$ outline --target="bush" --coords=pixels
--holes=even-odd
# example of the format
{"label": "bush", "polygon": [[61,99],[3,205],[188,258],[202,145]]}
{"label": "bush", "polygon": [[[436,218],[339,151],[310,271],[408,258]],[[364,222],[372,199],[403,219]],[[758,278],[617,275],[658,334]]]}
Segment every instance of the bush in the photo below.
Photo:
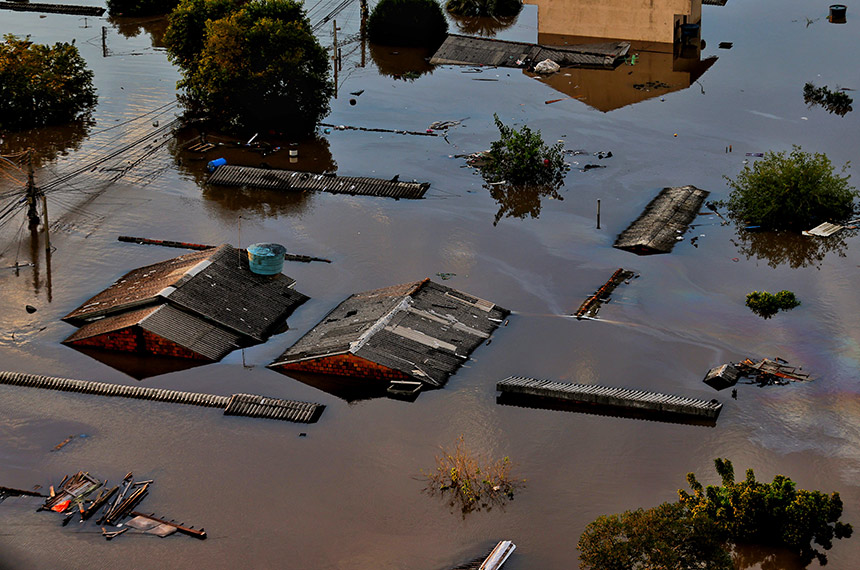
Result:
{"label": "bush", "polygon": [[482,175],[488,183],[504,182],[516,186],[537,186],[557,188],[563,184],[565,168],[562,142],[551,146],[546,145],[541,137],[540,131],[535,132],[525,125],[519,131],[502,123],[498,116],[494,114],[495,123],[500,132],[501,138],[493,142],[484,162],[480,167]]}
{"label": "bush", "polygon": [[142,16],[161,15],[170,13],[178,4],[180,0],[108,0],[106,2],[109,14],[113,16]]}
{"label": "bush", "polygon": [[435,49],[445,40],[448,27],[447,21],[441,8],[435,0],[380,0],[373,10],[367,22],[368,39],[372,42],[386,45],[423,47]]}
{"label": "bush", "polygon": [[488,510],[495,504],[502,504],[513,499],[515,490],[522,487],[526,481],[512,477],[511,472],[512,465],[508,457],[492,462],[486,462],[465,448],[463,435],[457,439],[454,452],[443,450],[442,455],[436,457],[436,471],[425,475],[431,484],[424,490],[430,494],[440,493],[451,497],[450,506],[458,506],[463,514],[484,508]]}
{"label": "bush", "polygon": [[448,0],[446,4],[446,8],[450,13],[461,16],[502,17],[509,17],[517,15],[520,11],[523,5],[521,0]]}
{"label": "bush", "polygon": [[[726,203],[730,216],[738,222],[759,225],[766,229],[807,229],[826,221],[843,220],[851,216],[855,210],[854,199],[859,193],[847,183],[850,176],[834,175],[832,163],[824,154],[808,154],[795,145],[790,154],[769,152],[762,159],[744,167],[735,180],[725,177],[732,190]],[[847,164],[842,169],[843,173],[848,168]]]}
{"label": "bush", "polygon": [[38,44],[7,33],[0,48],[0,129],[22,129],[40,126],[68,123],[87,115],[98,100],[92,83],[93,73],[86,68],[85,62],[74,45],[67,43],[57,43],[52,46]]}
{"label": "bush", "polygon": [[794,292],[783,290],[774,295],[766,291],[753,291],[746,296],[746,304],[753,312],[766,319],[771,317],[781,310],[786,311],[794,308],[802,304],[796,298]]}
{"label": "bush", "polygon": [[329,58],[313,34],[302,5],[290,0],[183,0],[170,17],[165,39],[170,59],[182,69],[183,78],[178,85],[186,91],[181,99],[190,114],[204,116],[217,122],[220,129],[234,131],[274,131],[297,135],[309,134],[328,112],[333,86],[329,78]]}

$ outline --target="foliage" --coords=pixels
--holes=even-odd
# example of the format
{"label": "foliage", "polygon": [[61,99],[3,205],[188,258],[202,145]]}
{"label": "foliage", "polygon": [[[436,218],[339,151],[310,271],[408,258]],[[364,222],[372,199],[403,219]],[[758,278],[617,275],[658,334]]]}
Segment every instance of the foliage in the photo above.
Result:
{"label": "foliage", "polygon": [[98,100],[92,83],[93,73],[86,68],[85,62],[73,44],[59,42],[51,46],[33,43],[27,38],[23,39],[7,33],[0,48],[0,129],[21,129],[39,126],[68,123],[86,116]]}
{"label": "foliage", "polygon": [[782,290],[775,294],[770,293],[766,291],[753,291],[746,296],[746,304],[753,312],[766,319],[771,317],[781,310],[786,311],[794,308],[800,305],[794,293],[786,290]]}
{"label": "foliage", "polygon": [[372,10],[367,23],[367,33],[371,42],[387,45],[425,47],[435,49],[443,42],[447,33],[448,24],[443,12],[436,0],[380,0]]}
{"label": "foliage", "polygon": [[326,53],[312,33],[310,24],[301,4],[290,0],[183,0],[170,17],[165,39],[170,59],[182,68],[183,78],[178,85],[186,91],[181,100],[191,114],[205,116],[218,122],[218,128],[235,131],[279,131],[291,134],[308,134],[328,111],[333,86],[328,77],[329,61]]}
{"label": "foliage", "polygon": [[107,6],[109,14],[113,16],[142,16],[161,15],[170,13],[178,4],[180,0],[107,0]]}
{"label": "foliage", "polygon": [[521,0],[447,0],[446,7],[447,11],[453,14],[463,16],[511,17],[517,15],[520,11],[523,5]]}
{"label": "foliage", "polygon": [[436,471],[424,474],[430,482],[425,491],[431,494],[439,493],[450,496],[450,506],[458,506],[463,514],[484,509],[489,510],[494,505],[502,505],[507,501],[513,499],[515,491],[524,486],[526,480],[514,478],[511,474],[512,464],[508,456],[496,461],[488,462],[477,456],[465,447],[463,435],[457,439],[453,453],[442,449],[442,455],[436,456]]}
{"label": "foliage", "polygon": [[[794,146],[791,154],[768,152],[762,159],[744,167],[736,179],[725,177],[732,191],[726,204],[730,215],[737,221],[759,225],[766,229],[805,229],[829,220],[840,220],[849,217],[854,211],[854,199],[859,193],[847,183],[850,176],[834,174],[832,164],[825,154],[810,154],[802,151],[800,147]],[[847,170],[847,163],[841,171]]]}
{"label": "foliage", "polygon": [[733,570],[732,558],[713,522],[707,516],[694,516],[682,503],[667,503],[645,510],[641,509],[600,517],[588,525],[578,541],[582,568],[597,570],[695,570],[706,568],[712,570]]}
{"label": "foliage", "polygon": [[493,142],[484,162],[480,167],[482,176],[489,183],[505,182],[517,186],[549,186],[558,189],[563,183],[565,168],[562,142],[549,147],[543,140],[539,131],[535,132],[525,125],[519,131],[502,123],[498,116],[494,114],[495,123],[500,132],[501,138]]}
{"label": "foliage", "polygon": [[815,105],[819,105],[827,110],[829,113],[843,116],[852,110],[853,99],[843,91],[831,91],[827,86],[815,87],[814,83],[809,82],[804,85],[803,91],[804,97],[804,101],[810,108]]}
{"label": "foliage", "polygon": [[838,493],[827,495],[818,491],[797,490],[794,482],[778,474],[770,484],[757,482],[752,469],[747,470],[745,480],[736,483],[732,464],[729,460],[717,458],[715,462],[716,470],[722,480],[722,486],[703,486],[691,472],[686,478],[694,494],[679,490],[680,504],[687,508],[693,517],[704,516],[716,523],[718,531],[731,542],[747,542],[778,547],[786,547],[798,553],[804,564],[809,564],[815,557],[823,566],[827,561],[826,555],[813,545],[818,545],[824,550],[830,550],[834,538],[849,538],[852,533],[852,525],[840,522],[843,505]]}

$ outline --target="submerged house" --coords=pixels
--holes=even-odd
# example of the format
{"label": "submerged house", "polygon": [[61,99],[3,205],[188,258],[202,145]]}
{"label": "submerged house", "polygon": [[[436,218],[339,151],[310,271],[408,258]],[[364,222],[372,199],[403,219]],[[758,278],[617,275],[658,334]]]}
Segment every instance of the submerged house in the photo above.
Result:
{"label": "submerged house", "polygon": [[247,251],[226,244],[215,248],[199,251],[133,270],[61,319],[80,328],[62,343],[78,348],[91,348],[216,362],[235,349],[264,342],[269,336],[286,328],[286,318],[309,297],[293,289],[295,280],[281,273],[262,275],[250,271]]}
{"label": "submerged house", "polygon": [[629,251],[641,255],[669,253],[683,236],[696,217],[709,192],[691,185],[680,187],[668,187],[663,189],[646,207],[640,216],[618,236],[613,247]]}
{"label": "submerged house", "polygon": [[492,303],[425,279],[420,281],[354,294],[336,307],[319,323],[270,365],[272,369],[286,373],[299,372],[359,378],[374,383],[389,383],[395,386],[441,387],[478,346],[486,341],[510,312]]}

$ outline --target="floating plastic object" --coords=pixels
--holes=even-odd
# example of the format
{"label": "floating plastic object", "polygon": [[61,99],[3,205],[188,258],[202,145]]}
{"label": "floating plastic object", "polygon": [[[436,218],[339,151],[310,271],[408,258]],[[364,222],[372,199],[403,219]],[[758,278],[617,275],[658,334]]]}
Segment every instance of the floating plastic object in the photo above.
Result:
{"label": "floating plastic object", "polygon": [[218,167],[222,165],[227,164],[227,160],[224,158],[218,158],[213,160],[208,163],[207,168],[210,173],[215,171]]}
{"label": "floating plastic object", "polygon": [[259,243],[251,245],[247,249],[250,269],[252,273],[263,275],[275,275],[281,273],[284,265],[284,256],[286,252],[286,248],[280,244],[268,243]]}

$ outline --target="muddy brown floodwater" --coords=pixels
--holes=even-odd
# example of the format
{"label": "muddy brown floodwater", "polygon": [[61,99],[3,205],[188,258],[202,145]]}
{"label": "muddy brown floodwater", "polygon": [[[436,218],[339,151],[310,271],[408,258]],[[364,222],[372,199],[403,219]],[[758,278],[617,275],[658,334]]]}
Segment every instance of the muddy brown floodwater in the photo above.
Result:
{"label": "muddy brown floodwater", "polygon": [[[435,121],[464,119],[445,138],[349,130],[320,133],[321,141],[302,143],[296,168],[431,182],[426,199],[416,201],[320,194],[296,196],[203,187],[205,162],[221,155],[217,150],[195,160],[171,134],[177,75],[158,42],[159,23],[2,11],[0,32],[30,35],[35,42],[75,41],[94,73],[100,99],[91,125],[2,135],[4,154],[32,145],[42,154],[36,180],[47,187],[53,251],[48,269],[41,242],[33,242],[21,215],[2,227],[0,369],[219,394],[246,392],[326,404],[320,422],[309,425],[231,417],[203,408],[0,386],[0,483],[14,487],[55,484],[65,475],[82,469],[116,481],[130,470],[141,479],[156,479],[144,508],[206,528],[210,538],[124,536],[112,541],[11,501],[0,505],[0,568],[133,568],[446,569],[485,553],[500,538],[518,545],[505,570],[576,568],[578,536],[596,516],[674,500],[689,471],[714,484],[713,458],[731,457],[738,473],[751,466],[762,480],[784,473],[804,488],[841,492],[845,521],[860,524],[860,300],[857,289],[860,243],[852,235],[818,246],[766,235],[743,235],[705,214],[669,255],[638,257],[610,246],[662,187],[693,184],[723,199],[728,192],[722,175],[737,175],[748,152],[802,148],[827,154],[837,166],[859,158],[858,114],[834,115],[803,103],[803,84],[860,88],[855,52],[860,34],[850,8],[846,25],[828,23],[826,2],[764,0],[703,7],[701,58],[718,57],[692,84],[647,83],[646,69],[626,65],[598,77],[577,72],[545,82],[515,69],[420,68],[408,75],[407,51],[376,47],[361,68],[361,43],[345,44],[338,99],[332,101],[331,124],[422,131]],[[312,299],[289,318],[290,330],[215,364],[136,379],[114,367],[59,344],[74,329],[58,319],[132,268],[173,257],[179,251],[117,242],[121,234],[212,244],[282,243],[293,252],[332,259],[332,264],[287,264],[285,270]],[[348,400],[264,368],[350,293],[437,275],[454,274],[445,283],[514,310],[510,319],[441,390],[425,392],[413,403],[383,398]],[[494,383],[511,374],[634,387],[722,401],[725,406],[715,428],[498,405]],[[485,149],[497,136],[492,113],[507,123],[526,124],[569,149],[612,152],[612,157],[572,156],[581,165],[598,162],[607,168],[569,171],[560,198],[499,205],[457,155]],[[439,498],[423,495],[421,469],[432,469],[439,446],[452,446],[461,433],[472,450],[495,457],[509,456],[528,483],[507,506],[462,517]],[[780,387],[739,386],[737,400],[700,382],[710,366],[747,357],[780,356],[815,376],[813,382]],[[596,322],[566,318],[619,266],[641,273],[641,278],[619,288]],[[794,290],[803,305],[766,321],[744,307],[744,295],[752,290]],[[154,131],[154,137],[100,170],[55,183],[62,176]],[[739,552],[740,568],[797,568],[785,554],[752,549]],[[856,568],[860,539],[838,540],[829,555],[831,569]],[[502,37],[536,41],[536,9],[528,6]],[[232,151],[231,161],[252,165],[284,157]],[[357,26],[358,7],[337,17],[347,39]],[[1,182],[4,208],[17,187],[5,177]],[[85,434],[55,453],[49,450],[70,434]],[[575,95],[578,87],[592,98],[544,102]],[[596,200],[602,203],[601,228],[595,229]],[[35,267],[8,268],[35,258]],[[613,88],[599,100],[603,81]]]}

